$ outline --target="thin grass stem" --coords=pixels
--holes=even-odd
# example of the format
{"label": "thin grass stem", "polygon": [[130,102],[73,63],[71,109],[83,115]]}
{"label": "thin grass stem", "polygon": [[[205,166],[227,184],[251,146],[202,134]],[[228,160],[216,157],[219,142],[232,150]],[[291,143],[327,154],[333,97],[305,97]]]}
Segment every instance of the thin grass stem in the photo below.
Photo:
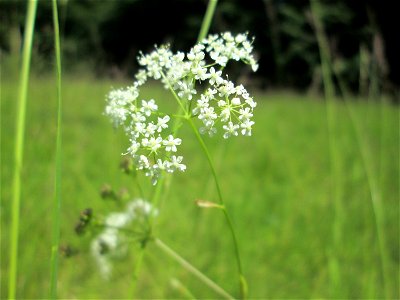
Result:
{"label": "thin grass stem", "polygon": [[337,258],[337,253],[341,242],[343,213],[342,194],[342,188],[340,183],[341,173],[339,164],[340,162],[340,157],[338,149],[337,141],[334,135],[336,127],[335,116],[334,87],[332,79],[331,60],[328,41],[324,30],[324,26],[320,18],[321,14],[321,4],[316,0],[310,0],[310,4],[317,41],[319,49],[326,104],[327,124],[328,128],[329,150],[332,179],[333,198],[335,213],[332,228],[333,242],[332,249],[329,249],[329,268],[332,285],[332,291],[331,292],[333,297],[340,297],[340,289],[341,285],[340,264]]}
{"label": "thin grass stem", "polygon": [[[334,72],[339,84],[346,108],[347,108],[354,131],[357,143],[360,153],[367,180],[375,223],[378,240],[381,264],[381,270],[384,281],[383,283],[384,287],[385,299],[391,299],[390,287],[389,262],[388,252],[386,246],[386,236],[384,228],[384,210],[383,208],[381,192],[379,188],[379,181],[378,176],[374,176],[373,163],[372,155],[369,150],[370,148],[363,137],[361,123],[357,115],[352,106],[347,99],[348,97],[348,93],[344,86],[343,81],[338,72],[334,68]],[[381,152],[383,147],[383,141],[381,136]],[[383,110],[383,103],[381,103],[381,115]],[[382,165],[382,153],[380,159]],[[383,130],[381,127],[381,135]],[[379,174],[382,175],[382,170]]]}
{"label": "thin grass stem", "polygon": [[20,211],[21,183],[21,174],[23,161],[25,126],[25,121],[27,97],[27,93],[29,77],[30,64],[32,48],[32,43],[34,32],[34,28],[37,6],[37,0],[29,1],[26,21],[25,26],[21,71],[21,76],[19,90],[19,95],[17,107],[16,126],[16,133],[14,154],[13,194],[11,212],[11,225],[10,250],[10,258],[8,290],[8,299],[16,299],[17,272],[18,264],[18,241],[19,233]]}
{"label": "thin grass stem", "polygon": [[53,210],[53,227],[51,257],[51,270],[50,293],[50,299],[57,299],[58,264],[58,254],[60,235],[61,204],[62,202],[61,192],[62,176],[62,107],[61,84],[61,78],[62,74],[61,69],[61,56],[60,43],[59,22],[58,15],[57,0],[52,0],[53,17],[55,42],[55,49],[57,84],[57,106],[58,104],[57,120],[56,155],[56,164],[55,187],[55,194]]}
{"label": "thin grass stem", "polygon": [[215,292],[222,297],[226,299],[233,299],[235,298],[228,293],[218,285],[183,258],[177,253],[169,247],[163,242],[159,239],[157,237],[154,241],[155,245],[157,246],[167,254],[175,260],[184,268],[195,276],[206,285]]}

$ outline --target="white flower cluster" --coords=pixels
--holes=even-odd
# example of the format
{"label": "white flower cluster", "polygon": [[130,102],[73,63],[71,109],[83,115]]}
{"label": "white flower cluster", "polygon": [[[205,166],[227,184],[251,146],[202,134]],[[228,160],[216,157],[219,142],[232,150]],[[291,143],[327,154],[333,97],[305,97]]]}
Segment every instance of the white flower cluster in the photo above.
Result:
{"label": "white flower cluster", "polygon": [[[171,117],[158,113],[158,107],[154,100],[139,100],[139,88],[149,79],[161,80],[166,88],[172,90],[185,111],[186,116],[198,118],[203,124],[199,132],[212,135],[217,132],[216,125],[220,122],[224,138],[241,134],[247,136],[251,135],[253,123],[252,118],[256,103],[242,85],[236,86],[228,78],[224,78],[222,71],[230,60],[241,61],[250,65],[253,71],[258,70],[258,65],[252,53],[253,48],[247,34],[239,34],[235,36],[227,32],[219,35],[211,35],[196,45],[186,54],[182,52],[173,53],[167,46],[158,47],[152,52],[146,55],[142,54],[138,59],[139,63],[143,68],[137,72],[133,85],[125,89],[111,91],[108,95],[105,112],[112,120],[115,126],[123,125],[131,143],[128,152],[135,158],[137,169],[144,170],[147,176],[151,176],[154,184],[156,183],[161,171],[174,172],[175,170],[184,171],[186,167],[182,162],[183,157],[172,155],[182,141],[171,134],[165,135]],[[199,93],[199,85],[204,93]],[[208,84],[208,88],[204,88],[204,84]]]}
{"label": "white flower cluster", "polygon": [[112,266],[111,260],[125,255],[127,250],[127,245],[126,236],[119,229],[126,229],[133,221],[142,222],[152,214],[155,216],[158,214],[157,210],[153,209],[150,203],[142,199],[136,199],[128,203],[126,210],[124,212],[116,213],[112,213],[108,215],[104,222],[105,228],[91,243],[91,252],[96,261],[101,274],[104,279],[107,279],[111,276]]}
{"label": "white flower cluster", "polygon": [[109,93],[107,99],[108,104],[106,107],[105,113],[113,120],[115,126],[124,125],[124,129],[130,140],[130,146],[127,151],[134,158],[137,170],[144,170],[146,175],[151,177],[154,185],[156,183],[161,171],[173,172],[177,170],[184,171],[187,167],[182,163],[183,157],[181,156],[171,155],[177,151],[177,146],[181,145],[181,139],[175,137],[171,134],[164,133],[168,128],[170,119],[169,115],[162,115],[158,114],[158,108],[154,99],[138,101],[139,92],[136,86],[125,89],[114,90]]}

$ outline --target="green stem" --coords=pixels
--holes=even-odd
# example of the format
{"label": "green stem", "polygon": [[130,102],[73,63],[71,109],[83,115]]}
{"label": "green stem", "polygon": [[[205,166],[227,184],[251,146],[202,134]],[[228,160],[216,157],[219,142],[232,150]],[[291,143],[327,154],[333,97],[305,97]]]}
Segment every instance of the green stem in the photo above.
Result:
{"label": "green stem", "polygon": [[188,121],[193,130],[198,141],[206,157],[213,176],[217,191],[218,195],[219,202],[223,208],[222,210],[232,236],[237,266],[239,277],[239,284],[241,296],[242,299],[246,298],[247,294],[247,284],[244,276],[243,275],[239,249],[238,242],[232,221],[230,216],[225,206],[222,195],[221,189],[219,184],[218,177],[214,168],[211,156],[205,143],[199,132],[192,119],[189,118]]}
{"label": "green stem", "polygon": [[160,240],[161,239],[156,238],[154,241],[155,245],[157,246],[167,254],[175,260],[184,268],[195,276],[206,285],[217,293],[224,298],[229,299],[234,299],[234,297],[232,296],[224,290],[218,285],[183,258],[177,253]]}
{"label": "green stem", "polygon": [[177,290],[185,297],[191,299],[196,299],[196,298],[190,290],[185,286],[179,280],[175,278],[171,278],[171,286]]}
{"label": "green stem", "polygon": [[235,254],[239,277],[239,288],[242,299],[245,299],[247,295],[247,283],[243,274],[242,269],[239,249],[238,242],[230,215],[226,209],[223,199],[221,190],[218,179],[212,160],[211,156],[205,143],[193,121],[190,116],[190,112],[185,110],[184,106],[181,100],[172,87],[165,75],[161,73],[163,78],[167,82],[169,89],[178,103],[181,108],[185,111],[186,119],[189,123],[193,130],[197,139],[200,144],[202,149],[205,154],[214,179],[218,195],[219,202],[223,207],[222,211],[223,211],[226,220],[233,239],[234,244],[234,248]]}
{"label": "green stem", "polygon": [[217,7],[218,0],[209,0],[205,16],[202,23],[199,35],[198,36],[197,42],[199,42],[203,40],[205,38],[208,33],[212,19],[213,15],[214,16],[216,5]]}
{"label": "green stem", "polygon": [[27,97],[27,92],[29,75],[32,44],[37,5],[37,1],[35,0],[28,3],[28,9],[25,27],[23,50],[21,73],[21,78],[19,90],[19,96],[17,109],[16,126],[16,135],[14,153],[13,193],[11,217],[10,259],[8,294],[8,299],[15,299],[16,295],[17,270],[18,260],[18,241],[19,229],[20,207],[21,185],[21,175],[23,159],[25,125],[25,121]]}
{"label": "green stem", "polygon": [[[134,269],[134,278],[132,286],[130,293],[130,295],[134,296],[136,289],[139,276],[141,269],[143,259],[146,248],[146,243],[144,242],[141,246],[137,261],[136,262]],[[164,176],[159,179],[156,188],[151,198],[151,203],[154,208],[158,207],[162,193],[162,188],[164,187],[165,177],[166,176]],[[152,234],[152,233],[154,225],[155,216],[152,214],[150,215],[149,226],[149,232],[147,238],[153,235]]]}
{"label": "green stem", "polygon": [[141,245],[140,248],[139,252],[138,252],[135,266],[134,271],[134,280],[131,289],[129,293],[130,295],[134,296],[136,291],[137,285],[138,280],[141,268],[142,265],[145,252],[145,245]]}
{"label": "green stem", "polygon": [[53,232],[51,254],[51,271],[50,294],[50,299],[56,299],[57,297],[58,260],[58,254],[60,235],[61,202],[62,202],[61,196],[62,168],[62,108],[61,85],[61,57],[60,42],[59,25],[57,4],[57,0],[52,0],[53,8],[53,20],[54,24],[55,46],[56,63],[57,83],[57,100],[58,104],[57,127],[56,150],[56,165],[55,188],[55,195],[53,211]]}

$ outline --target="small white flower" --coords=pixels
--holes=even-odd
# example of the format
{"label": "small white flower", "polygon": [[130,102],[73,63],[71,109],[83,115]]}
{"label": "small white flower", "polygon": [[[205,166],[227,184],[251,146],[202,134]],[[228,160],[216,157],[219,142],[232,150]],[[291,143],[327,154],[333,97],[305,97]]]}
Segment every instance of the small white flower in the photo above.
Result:
{"label": "small white flower", "polygon": [[137,80],[138,85],[142,85],[147,81],[147,77],[146,70],[142,69],[138,71],[138,72],[135,76],[135,77]]}
{"label": "small white flower", "polygon": [[158,149],[162,146],[162,141],[163,141],[161,137],[156,137],[158,138],[152,137],[149,139],[146,138],[142,139],[142,143],[143,147],[149,148],[151,152],[152,152],[156,153]]}
{"label": "small white flower", "polygon": [[217,119],[218,115],[215,112],[213,107],[207,107],[203,109],[199,115],[198,118],[203,121],[204,124],[208,127],[212,126],[214,124],[214,120]]}
{"label": "small white flower", "polygon": [[230,119],[231,115],[231,107],[229,106],[224,107],[221,111],[220,118],[221,116],[221,121],[224,122],[228,121]]}
{"label": "small white flower", "polygon": [[146,119],[146,117],[140,112],[136,112],[131,114],[132,121],[135,123],[140,122],[144,122]]}
{"label": "small white flower", "polygon": [[215,85],[213,84],[219,85],[223,82],[223,78],[221,77],[222,73],[222,71],[215,71],[214,67],[211,67],[209,71],[209,81],[210,85]]}
{"label": "small white flower", "polygon": [[195,75],[195,79],[197,80],[201,80],[203,81],[209,78],[211,76],[207,73],[207,69],[199,65],[198,66],[192,69],[192,73]]}
{"label": "small white flower", "polygon": [[183,159],[183,157],[181,156],[176,157],[178,156],[173,155],[172,157],[171,155],[170,168],[171,170],[175,170],[176,169],[180,171],[185,171],[186,169],[186,165],[182,164],[181,163]]}
{"label": "small white flower", "polygon": [[253,115],[253,113],[251,112],[249,107],[244,108],[246,109],[241,108],[239,111],[239,120],[243,121],[245,120],[249,120]]}
{"label": "small white flower", "polygon": [[154,135],[157,130],[157,126],[153,123],[152,122],[148,123],[146,128],[144,132],[144,136],[148,137]]}
{"label": "small white flower", "polygon": [[254,123],[253,121],[247,120],[246,121],[242,123],[240,127],[243,129],[241,131],[242,135],[247,136],[251,136],[252,130],[252,126]]}
{"label": "small white flower", "polygon": [[169,135],[167,140],[165,140],[163,141],[163,145],[166,146],[165,150],[169,152],[172,151],[172,152],[176,152],[177,151],[177,147],[176,146],[181,144],[182,140],[178,138],[175,138],[171,135]]}
{"label": "small white flower", "polygon": [[158,121],[156,127],[157,125],[157,132],[161,132],[164,129],[168,128],[168,123],[170,119],[171,118],[167,115],[162,118],[158,117]]}
{"label": "small white flower", "polygon": [[137,122],[136,124],[135,122],[134,129],[134,133],[145,134],[146,130],[146,124],[144,123]]}
{"label": "small white flower", "polygon": [[180,91],[178,92],[178,96],[181,98],[185,99],[190,100],[194,97],[192,96],[198,92],[193,88],[193,84],[192,83],[182,82],[178,82],[178,88]]}
{"label": "small white flower", "polygon": [[240,105],[241,103],[240,98],[236,97],[231,100],[231,101],[233,105]]}
{"label": "small white flower", "polygon": [[235,124],[234,124],[231,122],[229,122],[228,125],[223,125],[223,130],[224,128],[225,132],[223,136],[226,139],[233,135],[235,136],[239,135],[238,134],[239,125]]}
{"label": "small white flower", "polygon": [[203,94],[201,95],[201,99],[198,99],[196,104],[198,105],[193,109],[193,114],[196,115],[198,114],[206,108],[210,107],[209,106],[209,101],[208,97]]}
{"label": "small white flower", "polygon": [[139,170],[148,169],[150,165],[149,162],[148,158],[146,156],[142,155],[141,155],[137,157],[137,163],[136,161],[137,167]]}
{"label": "small white flower", "polygon": [[253,100],[254,99],[250,97],[245,100],[245,101],[251,108],[255,108],[257,105],[257,103]]}
{"label": "small white flower", "polygon": [[142,112],[147,116],[150,116],[152,112],[157,110],[158,108],[159,107],[155,104],[155,100],[153,99],[152,99],[148,101],[142,100],[141,105],[142,103],[142,106],[140,110]]}
{"label": "small white flower", "polygon": [[217,95],[217,90],[212,88],[208,88],[204,93],[204,96],[210,99],[212,99],[213,98],[216,93]]}
{"label": "small white flower", "polygon": [[133,140],[131,140],[132,144],[131,145],[128,149],[128,153],[131,153],[129,154],[134,155],[139,149],[141,145],[141,144]]}
{"label": "small white flower", "polygon": [[234,84],[230,81],[224,80],[222,84],[218,87],[219,95],[222,97],[228,96],[235,93],[235,89]]}

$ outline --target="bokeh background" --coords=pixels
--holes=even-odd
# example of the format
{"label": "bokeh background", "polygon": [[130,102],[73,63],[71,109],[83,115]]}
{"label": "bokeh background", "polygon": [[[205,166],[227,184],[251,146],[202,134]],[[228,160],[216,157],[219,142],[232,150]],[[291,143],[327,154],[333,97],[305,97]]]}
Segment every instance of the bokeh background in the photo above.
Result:
{"label": "bokeh background", "polygon": [[[311,10],[309,1],[257,0],[220,0],[209,32],[246,32],[255,37],[254,48],[260,64],[260,70],[254,75],[244,64],[231,64],[228,69],[231,79],[244,84],[258,103],[255,115],[256,124],[252,138],[239,137],[223,143],[218,139],[206,138],[217,167],[226,201],[237,229],[245,274],[249,283],[249,297],[257,299],[332,298],[351,299],[399,299],[399,65],[398,12],[390,1],[321,1],[319,12]],[[133,246],[127,255],[114,263],[113,277],[107,281],[101,278],[95,261],[89,253],[91,236],[76,236],[74,227],[80,212],[89,206],[99,217],[124,208],[99,196],[105,182],[117,191],[125,190],[129,199],[139,196],[132,179],[119,169],[121,157],[129,142],[123,133],[114,130],[104,114],[105,96],[110,89],[129,85],[138,67],[136,59],[140,52],[150,52],[155,45],[169,43],[174,50],[188,50],[195,43],[208,1],[194,0],[136,0],[113,1],[65,0],[59,3],[63,76],[62,83],[63,101],[62,244],[76,249],[76,256],[61,258],[59,274],[59,297],[67,299],[132,299],[130,292],[137,249]],[[56,122],[56,93],[54,69],[54,43],[51,2],[39,1],[35,28],[27,113],[22,193],[18,282],[18,299],[42,299],[47,297],[49,286],[52,214],[54,191]],[[191,132],[182,127],[183,153],[189,170],[174,177],[162,203],[156,235],[232,294],[237,295],[234,259],[230,235],[219,211],[201,209],[194,204],[197,199],[216,200],[216,193],[205,158]],[[0,4],[1,116],[1,299],[7,296],[8,250],[16,109],[26,2],[2,0]],[[217,298],[215,294],[153,245],[148,246],[136,296],[144,299],[165,298],[187,298],[187,289],[197,298]],[[316,34],[315,18],[322,20],[328,48],[334,99],[325,99],[320,52]],[[153,98],[172,108],[175,100],[154,82],[144,90],[143,98]]]}

